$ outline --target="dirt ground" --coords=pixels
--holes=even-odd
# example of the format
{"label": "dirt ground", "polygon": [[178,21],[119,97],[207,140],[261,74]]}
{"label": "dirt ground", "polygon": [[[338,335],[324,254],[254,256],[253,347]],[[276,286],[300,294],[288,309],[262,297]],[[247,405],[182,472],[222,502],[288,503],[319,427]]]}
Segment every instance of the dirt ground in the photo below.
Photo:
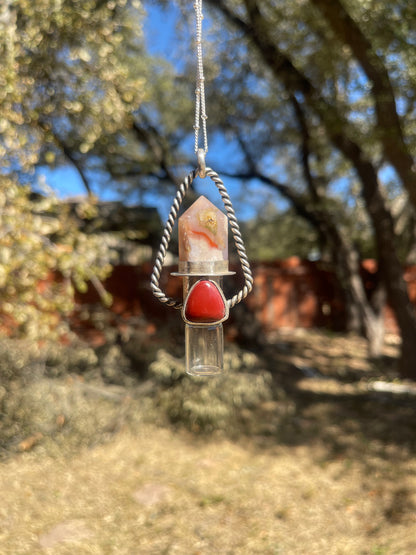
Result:
{"label": "dirt ground", "polygon": [[320,333],[283,331],[268,340],[264,355],[270,366],[276,365],[275,384],[285,395],[285,417],[267,433],[267,419],[273,420],[274,403],[263,407],[263,433],[232,439],[222,432],[204,435],[173,427],[162,427],[139,418],[135,428],[122,427],[107,443],[74,450],[70,456],[31,446],[0,464],[0,554],[5,555],[42,554],[144,554],[219,554],[368,554],[411,555],[416,553],[416,390],[413,384],[399,381],[394,372],[398,346],[395,336],[387,337],[383,359],[376,364],[367,359],[364,340]]}

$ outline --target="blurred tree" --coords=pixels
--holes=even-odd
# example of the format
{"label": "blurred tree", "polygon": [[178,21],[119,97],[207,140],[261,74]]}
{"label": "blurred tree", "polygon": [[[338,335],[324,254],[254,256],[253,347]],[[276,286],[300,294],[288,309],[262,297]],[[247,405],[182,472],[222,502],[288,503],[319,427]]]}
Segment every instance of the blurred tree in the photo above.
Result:
{"label": "blurred tree", "polygon": [[304,259],[311,259],[317,257],[317,238],[316,230],[312,227],[291,208],[284,211],[278,211],[274,203],[269,202],[264,207],[260,214],[242,225],[242,229],[245,239],[245,244],[248,256],[251,260],[264,261],[270,261],[287,258],[291,256],[298,256]]}
{"label": "blurred tree", "polygon": [[[413,25],[416,20],[416,9],[401,0],[391,3],[387,6],[377,6],[375,2],[345,2],[345,6],[340,0],[329,2],[325,0],[311,0],[321,13],[334,34],[336,42],[348,50],[348,57],[359,65],[366,78],[367,86],[371,88],[371,102],[374,113],[374,125],[384,157],[394,168],[408,194],[411,203],[416,210],[416,169],[414,161],[414,131],[406,125],[406,119],[401,117],[399,111],[414,112],[414,102],[409,103],[409,97],[414,99],[414,61],[411,57],[414,52],[415,31]],[[400,111],[399,102],[404,104]]]}
{"label": "blurred tree", "polygon": [[[43,195],[33,195],[29,187],[20,185],[2,176],[0,183],[0,321],[7,324],[7,333],[36,339],[45,338],[54,338],[68,331],[65,318],[74,308],[74,288],[85,292],[88,282],[94,282],[105,303],[111,299],[99,283],[111,273],[111,252],[98,234],[87,235],[79,231],[77,219],[70,213],[70,207],[62,205],[51,191]],[[86,202],[78,206],[79,216],[84,217],[94,213],[94,203]]]}
{"label": "blurred tree", "polygon": [[[389,117],[383,116],[383,110],[396,108],[393,102],[395,91],[389,76],[391,70],[396,80],[405,79],[409,66],[392,63],[388,57],[377,54],[379,28],[375,24],[365,36],[357,35],[365,46],[370,61],[345,48],[334,48],[338,41],[347,41],[335,24],[333,11],[325,13],[330,25],[324,22],[310,1],[269,3],[247,0],[241,5],[231,1],[210,2],[213,7],[221,12],[229,26],[228,41],[224,43],[224,24],[214,30],[207,44],[207,79],[213,83],[210,115],[211,127],[219,130],[242,147],[235,163],[230,161],[226,172],[247,181],[261,181],[279,191],[316,230],[323,248],[330,252],[347,300],[351,328],[363,328],[370,341],[370,349],[373,354],[380,352],[382,333],[382,290],[369,301],[360,278],[360,258],[364,252],[374,252],[402,333],[403,342],[402,373],[411,375],[416,365],[416,318],[410,304],[402,274],[401,262],[413,246],[414,220],[410,220],[410,241],[399,241],[389,204],[390,199],[382,190],[385,168],[396,171],[406,192],[412,188],[412,176],[409,172],[409,150],[404,157],[396,150],[394,156],[388,156],[388,129],[393,125],[395,140],[402,150],[411,142],[411,125],[407,139],[397,111]],[[107,171],[125,185],[155,186],[166,178],[176,182],[174,168],[183,158],[180,148],[188,134],[182,114],[191,108],[192,91],[193,81],[176,76],[165,63],[160,74],[151,79],[151,93],[139,109],[132,111],[128,125],[116,131],[112,151],[106,148],[108,137],[95,143],[84,160],[102,160]],[[350,9],[365,20],[369,16],[368,7],[361,10],[351,1]],[[358,34],[359,27],[340,4],[351,30]],[[274,177],[275,172],[284,173],[291,185],[283,184]],[[392,43],[391,37],[380,46],[387,52]],[[376,17],[381,21],[388,12],[379,12]],[[184,61],[184,73],[189,74],[189,64]],[[358,226],[354,220],[357,214],[362,216]],[[408,93],[413,89],[408,78]],[[258,170],[267,166],[268,172]]]}
{"label": "blurred tree", "polygon": [[[378,356],[381,351],[383,332],[382,304],[384,298],[381,283],[379,289],[380,293],[368,299],[360,275],[360,260],[363,253],[376,253],[369,219],[365,209],[358,209],[357,189],[351,194],[355,182],[352,169],[342,156],[337,155],[326,137],[319,119],[309,117],[301,100],[283,83],[275,79],[249,42],[243,41],[232,23],[229,28],[223,24],[208,33],[208,39],[205,43],[207,82],[211,84],[209,108],[210,128],[220,131],[229,141],[240,146],[235,156],[227,158],[227,169],[222,158],[216,166],[222,175],[230,175],[252,185],[251,190],[258,196],[254,183],[262,182],[277,191],[289,201],[296,213],[307,221],[310,229],[315,229],[311,236],[318,237],[321,255],[330,254],[344,293],[348,316],[348,330],[364,331],[369,341],[371,355]],[[165,145],[163,151],[167,153],[165,117],[169,116],[170,104],[153,109],[151,132],[153,144]],[[185,58],[184,71],[172,83],[181,82],[182,75],[191,74],[190,67],[195,63],[192,56],[191,62]],[[176,136],[187,136],[187,131],[181,117]],[[181,139],[172,145],[173,152],[180,153]],[[193,81],[188,78],[188,97],[193,95]],[[276,173],[285,174],[285,183],[275,178]],[[192,19],[193,13],[184,7],[183,13]],[[357,213],[360,215],[360,229],[355,222]],[[227,41],[223,41],[227,29]],[[342,179],[346,184],[341,187]]]}
{"label": "blurred tree", "polygon": [[94,156],[85,157],[89,153],[106,147],[108,154],[115,152],[118,145],[118,131],[131,127],[131,114],[140,104],[144,97],[147,72],[142,46],[140,7],[138,2],[90,0],[83,2],[75,0],[42,0],[36,3],[23,0],[9,1],[3,5],[1,24],[4,31],[1,42],[2,76],[1,110],[3,138],[0,145],[7,160],[1,166],[9,169],[9,173],[18,172],[21,181],[30,180],[34,168],[42,164],[53,166],[60,163],[70,163],[77,169],[87,190],[91,193],[87,170],[93,167]]}
{"label": "blurred tree", "polygon": [[[222,15],[234,31],[232,37],[237,50],[222,55],[232,65],[231,56],[237,51],[238,76],[250,80],[247,66],[251,66],[251,90],[256,87],[260,98],[270,99],[268,93],[279,93],[283,107],[275,107],[279,121],[270,110],[265,114],[273,123],[242,116],[243,109],[234,119],[250,138],[251,156],[259,167],[268,167],[267,177],[273,177],[273,165],[278,172],[279,164],[273,163],[272,152],[277,152],[272,125],[277,126],[285,145],[286,160],[278,159],[286,174],[293,177],[293,183],[308,185],[306,175],[302,175],[302,164],[297,164],[295,170],[288,165],[292,158],[290,150],[305,141],[304,131],[293,141],[294,126],[288,118],[289,106],[294,99],[308,125],[309,174],[319,186],[316,190],[324,201],[334,195],[327,184],[339,184],[344,175],[343,191],[348,191],[348,185],[357,184],[373,233],[373,242],[383,280],[401,331],[402,341],[401,373],[405,376],[416,378],[416,314],[409,300],[403,273],[394,221],[384,183],[386,172],[395,173],[401,185],[401,194],[407,194],[410,202],[414,196],[414,132],[412,123],[414,88],[413,76],[414,62],[410,56],[414,38],[408,26],[409,19],[415,21],[415,13],[399,1],[374,9],[373,2],[336,2],[329,8],[326,2],[314,1],[280,2],[208,0],[213,9]],[[260,134],[273,147],[262,150],[257,138]],[[332,221],[338,229],[345,217],[336,214]],[[351,280],[356,281],[357,273],[351,265]],[[239,106],[233,99],[231,113]],[[350,43],[355,40],[361,42],[358,48]],[[326,185],[322,183],[322,176],[327,176]],[[240,102],[245,102],[241,93]]]}
{"label": "blurred tree", "polygon": [[[204,43],[211,138],[217,130],[234,147],[233,156],[227,156],[226,168],[222,149],[217,157],[213,148],[208,157],[220,173],[232,175],[245,182],[251,195],[259,195],[259,182],[280,193],[312,227],[322,255],[329,252],[351,307],[351,316],[370,338],[380,322],[381,293],[369,302],[359,277],[360,258],[373,254],[377,257],[380,275],[402,331],[401,374],[416,378],[416,317],[402,276],[402,264],[414,251],[415,228],[414,199],[415,96],[413,51],[415,10],[401,0],[384,5],[371,1],[347,0],[329,5],[321,0],[265,1],[208,0],[215,22]],[[43,0],[35,6],[27,0],[5,2],[0,20],[4,28],[1,43],[2,117],[0,147],[8,155],[1,174],[22,183],[34,181],[30,173],[40,164],[72,163],[77,169],[89,191],[92,172],[110,178],[120,190],[145,189],[160,190],[169,182],[175,182],[189,151],[193,105],[194,59],[182,58],[177,69],[162,61],[149,60],[143,49],[140,4],[131,0],[98,1]],[[188,3],[178,0],[184,15],[194,18]],[[185,40],[188,51],[190,32]]]}
{"label": "blurred tree", "polygon": [[[79,207],[84,218],[94,213],[94,201],[83,156],[94,150],[96,144],[106,144],[109,152],[115,148],[117,131],[127,127],[133,109],[137,108],[144,95],[145,72],[142,59],[138,55],[140,48],[140,23],[138,2],[90,0],[44,0],[34,3],[28,0],[5,0],[0,9],[0,245],[0,313],[4,319],[9,315],[17,332],[34,337],[43,337],[59,329],[57,312],[67,314],[73,307],[73,286],[85,291],[87,281],[92,281],[108,300],[99,282],[110,272],[111,255],[101,237],[81,233],[68,209],[37,182],[36,169],[45,164],[53,167],[62,162],[71,163],[78,171],[90,196],[90,200]],[[58,272],[64,279],[45,288],[39,284],[49,277],[51,272]],[[30,185],[43,190],[41,195],[31,195]]]}

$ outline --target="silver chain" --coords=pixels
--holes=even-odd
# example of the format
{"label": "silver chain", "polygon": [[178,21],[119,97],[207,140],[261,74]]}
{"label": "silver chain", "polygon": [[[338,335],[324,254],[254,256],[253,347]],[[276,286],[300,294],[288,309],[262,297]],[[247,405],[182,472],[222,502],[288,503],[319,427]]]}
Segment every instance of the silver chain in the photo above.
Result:
{"label": "silver chain", "polygon": [[202,22],[203,18],[202,5],[202,0],[195,0],[194,6],[196,17],[196,42],[197,64],[196,86],[195,95],[195,121],[194,125],[195,135],[195,153],[198,153],[199,148],[199,133],[202,125],[203,145],[204,154],[208,152],[208,144],[206,120],[207,120],[205,94],[205,83],[203,63],[202,42]]}

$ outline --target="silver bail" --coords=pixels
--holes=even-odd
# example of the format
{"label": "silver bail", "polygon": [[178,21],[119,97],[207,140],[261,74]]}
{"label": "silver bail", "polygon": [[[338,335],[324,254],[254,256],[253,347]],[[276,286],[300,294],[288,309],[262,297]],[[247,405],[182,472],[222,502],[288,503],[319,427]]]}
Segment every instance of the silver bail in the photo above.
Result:
{"label": "silver bail", "polygon": [[204,178],[206,177],[206,170],[205,153],[204,149],[200,148],[199,148],[197,152],[198,168],[198,173],[199,177],[203,179]]}

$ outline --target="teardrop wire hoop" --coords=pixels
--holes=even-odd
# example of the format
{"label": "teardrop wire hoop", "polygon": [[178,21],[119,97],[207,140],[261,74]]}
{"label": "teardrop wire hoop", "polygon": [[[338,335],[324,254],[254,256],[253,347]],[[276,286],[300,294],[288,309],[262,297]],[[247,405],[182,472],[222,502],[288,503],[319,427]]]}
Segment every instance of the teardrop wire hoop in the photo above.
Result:
{"label": "teardrop wire hoop", "polygon": [[[182,309],[183,303],[167,296],[161,289],[159,283],[163,265],[171,238],[174,225],[179,213],[179,210],[188,189],[199,172],[199,167],[188,174],[179,187],[173,202],[164,230],[161,242],[154,266],[151,278],[151,288],[154,295],[163,303],[176,309]],[[216,172],[210,168],[206,168],[206,176],[209,176],[215,184],[220,194],[226,210],[230,227],[233,235],[235,244],[240,261],[245,281],[242,289],[230,299],[226,301],[229,310],[244,299],[251,292],[253,285],[253,279],[243,240],[233,206],[227,190],[224,184]]]}

